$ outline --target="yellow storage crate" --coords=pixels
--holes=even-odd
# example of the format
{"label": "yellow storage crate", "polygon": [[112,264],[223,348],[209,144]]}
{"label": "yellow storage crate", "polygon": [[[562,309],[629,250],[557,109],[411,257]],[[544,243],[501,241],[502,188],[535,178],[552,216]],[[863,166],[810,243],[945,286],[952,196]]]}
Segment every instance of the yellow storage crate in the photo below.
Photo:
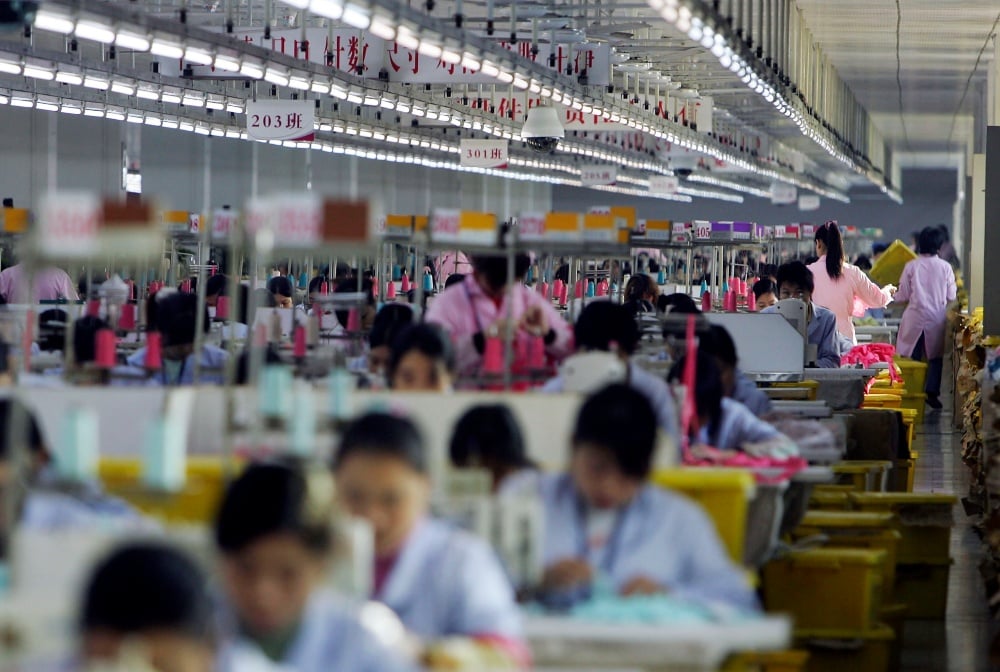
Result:
{"label": "yellow storage crate", "polygon": [[914,484],[916,460],[912,457],[908,459],[900,459],[894,460],[892,470],[890,473],[887,491],[889,492],[912,493]]}
{"label": "yellow storage crate", "polygon": [[743,564],[749,503],[756,493],[756,482],[752,473],[746,470],[721,468],[678,468],[658,470],[654,473],[653,482],[657,485],[680,493],[699,503],[713,520],[721,539],[733,561],[739,564]]}
{"label": "yellow storage crate", "polygon": [[916,437],[916,429],[918,414],[918,410],[911,408],[901,408],[899,412],[902,416],[903,423],[907,430],[908,443],[911,449],[911,455],[912,453],[912,447]]}
{"label": "yellow storage crate", "polygon": [[919,394],[907,394],[902,396],[900,409],[905,410],[910,410],[915,411],[914,422],[918,425],[922,425],[924,421],[926,398],[926,394],[921,393]]}
{"label": "yellow storage crate", "polygon": [[902,241],[896,239],[886,250],[874,264],[869,274],[872,280],[881,286],[891,283],[898,286],[900,281],[903,270],[906,264],[915,259],[917,255]]}
{"label": "yellow storage crate", "polygon": [[807,672],[889,672],[892,658],[892,647],[896,636],[888,625],[880,624],[873,628],[862,632],[844,632],[835,637],[820,633],[796,632],[797,644],[807,649],[809,656],[806,668]]}
{"label": "yellow storage crate", "polygon": [[864,395],[863,408],[890,408],[895,409],[902,407],[902,395],[883,393],[871,393]]}
{"label": "yellow storage crate", "polygon": [[928,369],[928,364],[924,362],[914,360],[907,357],[897,356],[894,359],[896,365],[900,371],[906,393],[912,395],[924,393]]}
{"label": "yellow storage crate", "polygon": [[832,465],[831,470],[834,472],[838,485],[850,485],[854,491],[863,492],[883,492],[887,489],[889,473],[893,465],[890,461],[849,460]]}
{"label": "yellow storage crate", "polygon": [[765,389],[772,390],[792,389],[797,390],[806,390],[806,395],[808,400],[813,401],[817,399],[818,392],[820,385],[819,381],[813,380],[805,380],[797,382],[778,382],[772,383]]}
{"label": "yellow storage crate", "polygon": [[737,654],[729,658],[719,672],[805,672],[809,654],[803,650],[789,650],[787,651],[761,652],[750,652]]}
{"label": "yellow storage crate", "polygon": [[886,559],[886,551],[823,548],[791,551],[788,555],[770,562],[763,568],[763,591],[765,608],[769,612],[787,613],[793,616],[796,630],[825,631],[865,631],[877,624],[882,605],[883,569]]}
{"label": "yellow storage crate", "polygon": [[224,462],[219,458],[189,458],[187,466],[187,481],[182,491],[174,493],[152,491],[142,484],[142,460],[131,458],[102,458],[99,464],[99,476],[107,492],[128,502],[147,515],[158,518],[168,523],[208,523],[214,518],[228,478],[236,474],[241,467],[239,462],[228,463],[228,468],[224,468]]}
{"label": "yellow storage crate", "polygon": [[890,648],[890,670],[897,670],[901,669],[901,664],[905,623],[908,613],[908,606],[905,604],[888,604],[883,606],[881,617],[882,623],[891,628],[895,636],[895,638]]}
{"label": "yellow storage crate", "polygon": [[810,496],[808,507],[809,510],[825,511],[848,511],[851,507],[851,503],[847,492],[829,491],[825,491],[814,489]]}
{"label": "yellow storage crate", "polygon": [[882,569],[883,581],[883,598],[888,601],[892,597],[896,571],[897,553],[901,535],[895,527],[895,516],[889,513],[809,511],[792,535],[794,540],[823,535],[828,539],[825,548],[850,548],[880,550],[886,553]]}
{"label": "yellow storage crate", "polygon": [[893,600],[907,605],[907,618],[914,619],[937,620],[945,619],[947,610],[949,576],[953,560],[949,559],[945,561],[897,565],[897,577]]}
{"label": "yellow storage crate", "polygon": [[930,493],[850,493],[853,507],[861,511],[894,513],[897,518],[896,526],[902,536],[898,552],[898,564],[937,563],[947,562],[950,556],[950,542],[953,519],[953,508],[959,499],[953,495]]}

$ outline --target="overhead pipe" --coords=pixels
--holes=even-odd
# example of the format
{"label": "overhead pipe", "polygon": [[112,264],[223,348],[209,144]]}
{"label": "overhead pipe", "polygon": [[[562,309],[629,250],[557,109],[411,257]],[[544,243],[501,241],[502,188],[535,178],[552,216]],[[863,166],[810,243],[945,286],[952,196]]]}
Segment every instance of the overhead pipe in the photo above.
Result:
{"label": "overhead pipe", "polygon": [[756,20],[756,28],[755,32],[757,43],[755,52],[758,58],[762,58],[764,53],[764,45],[765,41],[764,28],[764,4],[766,0],[754,0]]}

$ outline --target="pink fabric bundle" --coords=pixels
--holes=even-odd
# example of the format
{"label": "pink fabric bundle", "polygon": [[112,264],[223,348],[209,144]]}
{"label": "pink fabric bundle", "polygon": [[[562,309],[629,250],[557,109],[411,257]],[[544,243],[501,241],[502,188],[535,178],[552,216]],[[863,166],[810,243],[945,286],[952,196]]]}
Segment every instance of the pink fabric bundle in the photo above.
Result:
{"label": "pink fabric bundle", "polygon": [[[857,346],[841,357],[841,365],[860,365],[865,368],[869,368],[878,363],[888,363],[890,378],[894,383],[902,382],[902,379],[894,362],[896,351],[895,347],[886,343],[872,343]],[[866,385],[866,393],[869,392],[874,382],[874,378]]]}

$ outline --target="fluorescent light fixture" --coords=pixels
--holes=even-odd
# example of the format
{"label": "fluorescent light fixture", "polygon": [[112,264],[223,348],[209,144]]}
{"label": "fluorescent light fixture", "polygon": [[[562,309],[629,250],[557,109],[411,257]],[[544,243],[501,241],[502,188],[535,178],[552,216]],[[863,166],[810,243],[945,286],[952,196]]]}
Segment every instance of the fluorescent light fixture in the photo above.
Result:
{"label": "fluorescent light fixture", "polygon": [[33,96],[28,94],[14,93],[11,98],[10,105],[14,107],[29,108],[34,107],[35,102]]}
{"label": "fluorescent light fixture", "polygon": [[462,55],[460,52],[449,49],[443,49],[440,59],[446,63],[458,65],[462,62]]}
{"label": "fluorescent light fixture", "polygon": [[49,97],[45,98],[39,97],[35,104],[35,109],[44,111],[57,112],[60,107],[58,99]]}
{"label": "fluorescent light fixture", "polygon": [[264,77],[265,70],[263,66],[259,63],[247,61],[244,61],[239,70],[240,74],[253,79],[260,79]]}
{"label": "fluorescent light fixture", "polygon": [[288,86],[293,89],[307,91],[310,87],[310,83],[308,79],[298,76],[291,76],[288,80]]}
{"label": "fluorescent light fixture", "polygon": [[126,119],[125,111],[123,108],[117,107],[109,107],[106,112],[106,118],[111,120],[122,121]]}
{"label": "fluorescent light fixture", "polygon": [[206,125],[200,124],[194,127],[194,131],[196,134],[206,136],[210,135],[210,128]]}
{"label": "fluorescent light fixture", "polygon": [[197,47],[188,47],[185,52],[184,56],[184,60],[199,65],[211,65],[213,61],[213,56],[206,49]]}
{"label": "fluorescent light fixture", "polygon": [[348,95],[348,90],[336,84],[331,84],[330,91],[330,95],[341,100],[347,99]]}
{"label": "fluorescent light fixture", "polygon": [[443,48],[439,45],[425,38],[426,39],[422,40],[417,48],[418,52],[433,59],[440,59],[443,53]]}
{"label": "fluorescent light fixture", "polygon": [[394,41],[396,36],[396,30],[392,23],[392,20],[382,16],[376,13],[371,20],[371,24],[368,29],[370,33],[388,42]]}
{"label": "fluorescent light fixture", "polygon": [[[55,74],[55,82],[77,86],[82,85],[83,81],[83,76],[81,72],[77,71],[59,69],[61,70]],[[67,66],[59,66],[63,68]]]}
{"label": "fluorescent light fixture", "polygon": [[297,9],[307,9],[309,6],[309,0],[283,0],[284,3],[288,5]]}
{"label": "fluorescent light fixture", "polygon": [[244,108],[243,103],[239,99],[233,98],[228,98],[226,105],[226,111],[230,113],[241,114],[244,112]]}
{"label": "fluorescent light fixture", "polygon": [[213,137],[225,137],[226,131],[222,128],[217,126],[213,126],[210,131],[210,135]]}
{"label": "fluorescent light fixture", "polygon": [[331,87],[330,83],[325,81],[317,80],[313,80],[309,89],[314,93],[325,95],[330,93]]}
{"label": "fluorescent light fixture", "polygon": [[78,21],[75,30],[75,35],[80,38],[95,41],[106,44],[112,43],[115,38],[115,33],[111,26],[102,23],[95,20],[91,20],[87,19]]}
{"label": "fluorescent light fixture", "polygon": [[19,75],[21,72],[21,67],[20,62],[0,57],[0,73]]}
{"label": "fluorescent light fixture", "polygon": [[522,90],[526,90],[529,86],[529,82],[525,78],[520,75],[515,75],[513,79],[513,85],[517,88]]}
{"label": "fluorescent light fixture", "polygon": [[134,112],[130,111],[127,115],[126,121],[129,123],[140,124],[144,122],[144,117],[142,113],[138,112]]}
{"label": "fluorescent light fixture", "polygon": [[344,7],[340,20],[348,25],[356,28],[360,30],[367,30],[371,23],[370,11],[366,8],[353,3],[348,2]]}
{"label": "fluorescent light fixture", "polygon": [[113,80],[111,84],[111,91],[122,95],[131,96],[135,94],[136,86],[132,80],[126,80]]}
{"label": "fluorescent light fixture", "polygon": [[83,85],[86,87],[105,91],[109,89],[110,85],[110,81],[102,76],[87,74],[84,79]]}
{"label": "fluorescent light fixture", "polygon": [[309,4],[309,9],[312,13],[336,20],[341,18],[344,10],[341,0],[312,0]]}
{"label": "fluorescent light fixture", "polygon": [[33,64],[27,62],[24,66],[23,71],[24,76],[47,81],[51,81],[55,78],[55,74],[52,68]]}
{"label": "fluorescent light fixture", "polygon": [[240,72],[240,63],[238,57],[216,54],[214,62],[214,67],[219,70],[227,72]]}
{"label": "fluorescent light fixture", "polygon": [[505,84],[509,84],[513,83],[515,78],[513,74],[505,71],[500,71],[496,78],[502,83]]}
{"label": "fluorescent light fixture", "polygon": [[104,118],[105,114],[104,108],[102,105],[92,104],[87,104],[84,110],[84,116],[91,117],[100,118]]}
{"label": "fluorescent light fixture", "polygon": [[239,130],[233,129],[227,129],[225,132],[225,137],[229,139],[240,139],[240,134]]}
{"label": "fluorescent light fixture", "polygon": [[151,43],[147,36],[122,30],[119,30],[115,38],[115,45],[123,49],[141,52],[149,51]]}
{"label": "fluorescent light fixture", "polygon": [[82,107],[79,103],[71,102],[64,102],[61,106],[60,111],[65,114],[74,115],[82,115],[83,111]]}
{"label": "fluorescent light fixture", "polygon": [[208,109],[219,111],[225,110],[226,105],[224,97],[217,95],[209,95],[205,105]]}
{"label": "fluorescent light fixture", "polygon": [[205,106],[205,99],[202,94],[188,91],[184,93],[182,100],[183,106],[198,108]]}
{"label": "fluorescent light fixture", "polygon": [[265,81],[276,85],[285,87],[289,85],[289,77],[287,71],[275,67],[269,66],[266,70],[264,77]]}
{"label": "fluorescent light fixture", "polygon": [[184,49],[179,43],[160,37],[154,37],[150,49],[151,53],[164,58],[180,60],[184,57]]}
{"label": "fluorescent light fixture", "polygon": [[354,89],[348,90],[347,98],[348,102],[359,105],[363,103],[364,99],[363,94],[359,91]]}
{"label": "fluorescent light fixture", "polygon": [[73,31],[74,25],[72,17],[61,13],[52,8],[43,6],[38,11],[35,16],[34,23],[34,27],[39,29],[68,35]]}
{"label": "fluorescent light fixture", "polygon": [[179,122],[178,127],[180,130],[189,132],[194,131],[195,127],[194,123],[190,121],[184,119],[180,119]]}
{"label": "fluorescent light fixture", "polygon": [[161,124],[163,128],[174,129],[179,129],[179,120],[174,117],[164,117]]}
{"label": "fluorescent light fixture", "polygon": [[481,60],[473,54],[469,52],[465,52],[462,57],[461,64],[463,67],[471,71],[479,71],[482,66]]}
{"label": "fluorescent light fixture", "polygon": [[420,43],[419,39],[414,31],[405,26],[399,26],[397,31],[396,42],[405,49],[415,50],[419,47]]}
{"label": "fluorescent light fixture", "polygon": [[144,122],[147,125],[155,127],[159,127],[162,126],[163,122],[161,118],[158,115],[150,113],[146,113]]}
{"label": "fluorescent light fixture", "polygon": [[149,100],[160,100],[160,93],[157,87],[153,85],[144,84],[140,84],[137,89],[136,94],[138,98]]}
{"label": "fluorescent light fixture", "polygon": [[180,104],[182,101],[181,93],[179,89],[165,89],[161,92],[160,99],[163,103],[175,104]]}

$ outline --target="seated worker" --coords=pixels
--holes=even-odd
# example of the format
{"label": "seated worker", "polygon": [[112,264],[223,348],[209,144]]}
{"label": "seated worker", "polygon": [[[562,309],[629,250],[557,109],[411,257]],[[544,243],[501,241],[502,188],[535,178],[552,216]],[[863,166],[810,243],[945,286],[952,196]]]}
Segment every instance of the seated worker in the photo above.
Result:
{"label": "seated worker", "polygon": [[658,311],[665,313],[678,314],[700,314],[701,310],[689,295],[681,293],[672,294],[660,296],[657,302]]}
{"label": "seated worker", "polygon": [[[700,349],[697,355],[695,397],[698,420],[697,427],[692,427],[691,444],[697,450],[700,445],[724,451],[741,451],[752,455],[785,458],[798,455],[798,447],[774,427],[755,416],[747,407],[733,399],[725,397],[722,377],[713,355]],[[682,384],[686,355],[676,363],[670,373],[670,380],[676,384]]]}
{"label": "seated worker", "polygon": [[455,374],[455,356],[449,337],[438,327],[431,324],[417,324],[406,328],[397,335],[393,341],[387,372],[389,388],[398,391],[446,392],[451,391]]}
{"label": "seated worker", "polygon": [[[790,262],[779,267],[777,284],[779,300],[798,299],[806,303],[808,312],[807,342],[817,347],[816,366],[820,368],[839,368],[841,360],[842,340],[837,331],[836,316],[829,310],[812,303],[812,292],[814,288],[813,273],[801,262]],[[771,307],[762,312],[769,313],[776,312],[776,307]]]}
{"label": "seated worker", "polygon": [[[374,286],[372,280],[364,279],[359,290],[357,278],[350,278],[339,283],[333,291],[337,294],[346,294],[361,293],[365,294],[364,304],[357,308],[360,312],[360,326],[363,331],[367,331],[372,328],[377,310],[377,304],[374,294]],[[348,327],[349,315],[349,310],[337,310],[336,315],[339,325],[346,331]]]}
{"label": "seated worker", "polygon": [[325,468],[310,474],[296,465],[257,464],[249,466],[226,490],[215,521],[215,540],[219,555],[219,572],[225,600],[219,617],[224,645],[218,668],[222,672],[242,672],[241,657],[252,653],[271,661],[282,669],[299,672],[403,670],[409,668],[360,623],[356,614],[325,588],[335,552],[333,527],[335,508],[333,480]]}
{"label": "seated worker", "polygon": [[392,352],[392,344],[396,337],[414,322],[415,314],[412,308],[405,304],[391,304],[383,307],[376,315],[369,336],[367,362],[367,370],[369,375],[386,379]]}
{"label": "seated worker", "polygon": [[[201,368],[199,382],[206,384],[223,384],[225,376],[225,366],[230,354],[226,351],[213,345],[203,344],[200,353],[194,353],[196,334],[197,296],[173,292],[155,299],[155,310],[151,311],[150,327],[155,327],[162,337],[162,352],[163,366],[151,379],[155,384],[172,385],[189,385],[194,383],[194,373],[196,358]],[[144,368],[147,348],[143,346],[129,357],[126,362],[132,367]],[[210,329],[210,321],[206,310],[203,321],[205,333]]]}
{"label": "seated worker", "polygon": [[700,602],[719,602],[742,608],[757,608],[756,597],[739,569],[730,562],[710,519],[699,506],[680,496],[649,484],[656,444],[656,416],[646,397],[626,385],[612,385],[591,396],[580,409],[573,433],[568,474],[542,477],[540,487],[545,519],[543,600],[565,605],[587,598],[596,580],[610,581],[618,593],[624,596],[663,593]]}
{"label": "seated worker", "polygon": [[513,590],[497,557],[488,544],[466,532],[429,516],[430,485],[426,450],[417,428],[407,419],[379,413],[362,416],[346,429],[333,461],[338,496],[347,513],[367,520],[373,525],[375,562],[373,598],[391,607],[411,633],[426,641],[450,637],[472,638],[498,655],[524,661],[528,654],[522,641],[521,622]]}
{"label": "seated worker", "polygon": [[735,344],[728,331],[720,325],[711,325],[709,334],[699,342],[700,349],[713,355],[721,375],[724,394],[747,407],[755,416],[762,417],[772,411],[771,399],[738,369],[738,359]]}
{"label": "seated worker", "polygon": [[[113,524],[136,530],[153,530],[156,526],[123,500],[106,495],[96,482],[67,484],[61,483],[52,456],[34,414],[18,398],[0,398],[0,489],[5,495],[0,502],[0,512],[6,503],[6,487],[18,488],[14,498],[16,509],[12,516],[20,525],[37,530],[48,530],[106,528]],[[8,520],[4,515],[0,520]]]}
{"label": "seated worker", "polygon": [[756,304],[756,310],[760,312],[776,304],[778,300],[777,295],[777,287],[774,281],[769,278],[765,278],[756,282],[752,287],[753,292]]}
{"label": "seated worker", "polygon": [[87,582],[78,619],[79,636],[78,669],[148,670],[159,672],[208,672],[215,670],[216,650],[214,614],[206,579],[194,562],[183,553],[166,545],[150,542],[131,542],[114,550],[97,565]]}
{"label": "seated worker", "polygon": [[450,336],[455,348],[458,373],[463,376],[474,375],[479,372],[487,336],[505,334],[505,322],[510,312],[519,339],[535,336],[544,337],[546,352],[551,359],[558,361],[570,354],[572,347],[572,330],[547,299],[523,284],[530,262],[528,255],[522,254],[516,258],[514,278],[508,278],[506,256],[477,256],[473,258],[474,272],[460,284],[450,287],[439,294],[426,312],[426,322],[440,325]]}
{"label": "seated worker", "polygon": [[492,475],[492,492],[497,493],[503,490],[504,483],[520,477],[526,472],[537,472],[537,466],[527,457],[524,438],[516,417],[506,405],[498,404],[473,406],[461,416],[453,429],[449,449],[451,464],[457,469],[485,469]]}
{"label": "seated worker", "polygon": [[209,277],[206,282],[206,296],[205,300],[207,305],[213,308],[217,306],[219,297],[227,294],[228,283],[225,275],[218,273]]}
{"label": "seated worker", "polygon": [[[60,301],[75,302],[79,300],[77,289],[69,276],[64,270],[54,267],[46,267],[35,269],[34,284],[35,301]],[[18,263],[3,270],[0,274],[0,294],[8,304],[23,304],[33,302],[28,294],[28,287],[29,279],[22,264]]]}
{"label": "seated worker", "polygon": [[645,274],[636,274],[630,278],[624,292],[624,304],[629,313],[634,316],[645,313],[655,313],[659,295],[659,288],[653,278]]}
{"label": "seated worker", "polygon": [[[675,438],[678,434],[677,412],[670,388],[664,380],[650,373],[630,360],[638,348],[641,336],[636,321],[627,307],[607,301],[594,301],[584,308],[574,326],[575,343],[578,352],[616,352],[628,367],[626,383],[646,396],[656,413],[658,424],[666,433]],[[545,392],[559,392],[564,390],[564,382],[561,376],[557,376],[542,387]]]}
{"label": "seated worker", "polygon": [[294,301],[294,289],[292,283],[287,277],[281,276],[277,276],[269,279],[267,283],[267,290],[273,295],[277,308],[292,308]]}

